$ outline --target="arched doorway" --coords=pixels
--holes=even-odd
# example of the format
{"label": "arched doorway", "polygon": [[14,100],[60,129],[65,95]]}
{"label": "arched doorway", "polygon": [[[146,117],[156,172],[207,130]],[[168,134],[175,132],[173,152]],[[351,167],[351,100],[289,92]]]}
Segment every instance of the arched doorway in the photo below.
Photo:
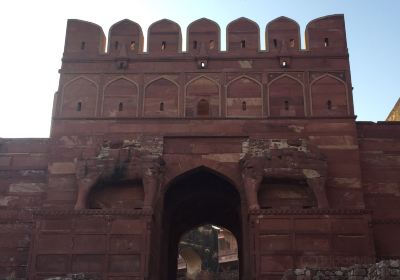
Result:
{"label": "arched doorway", "polygon": [[205,167],[201,167],[190,171],[178,177],[169,185],[164,197],[162,224],[161,249],[161,271],[166,272],[161,275],[161,279],[166,280],[177,279],[177,265],[179,241],[184,234],[193,229],[206,224],[217,225],[226,229],[232,233],[237,241],[239,264],[239,280],[242,270],[242,230],[241,207],[240,195],[234,185],[221,175]]}

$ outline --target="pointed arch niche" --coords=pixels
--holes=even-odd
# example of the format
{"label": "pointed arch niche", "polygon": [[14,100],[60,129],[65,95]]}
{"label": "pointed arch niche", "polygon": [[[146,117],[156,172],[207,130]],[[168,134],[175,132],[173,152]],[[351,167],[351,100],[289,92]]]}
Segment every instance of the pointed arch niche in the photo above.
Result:
{"label": "pointed arch niche", "polygon": [[328,74],[326,74],[314,80],[311,84],[311,107],[313,116],[345,116],[349,115],[348,100],[347,88],[345,83],[338,78]]}
{"label": "pointed arch niche", "polygon": [[109,82],[105,87],[103,99],[103,105],[102,116],[107,117],[137,117],[138,109],[138,87],[136,83],[132,81],[122,77],[120,77]]}
{"label": "pointed arch niche", "polygon": [[269,116],[274,117],[305,117],[305,112],[304,88],[302,83],[296,79],[288,75],[284,74],[273,80],[268,84],[268,92]]}
{"label": "pointed arch niche", "polygon": [[85,77],[79,77],[72,80],[65,84],[62,90],[62,94],[60,110],[60,116],[63,117],[81,118],[84,117],[94,117],[96,113],[97,101],[97,96],[98,88],[97,84],[93,81]]}
{"label": "pointed arch niche", "polygon": [[262,89],[262,84],[255,80],[249,77],[245,76],[241,76],[231,81],[227,86],[226,101],[226,113],[228,117],[261,117],[263,112]]}
{"label": "pointed arch niche", "polygon": [[162,77],[157,79],[150,82],[145,88],[143,115],[146,117],[178,117],[178,97],[179,87],[177,83],[168,79]]}
{"label": "pointed arch niche", "polygon": [[220,87],[217,82],[205,76],[200,76],[192,80],[186,85],[185,96],[185,117],[220,117]]}

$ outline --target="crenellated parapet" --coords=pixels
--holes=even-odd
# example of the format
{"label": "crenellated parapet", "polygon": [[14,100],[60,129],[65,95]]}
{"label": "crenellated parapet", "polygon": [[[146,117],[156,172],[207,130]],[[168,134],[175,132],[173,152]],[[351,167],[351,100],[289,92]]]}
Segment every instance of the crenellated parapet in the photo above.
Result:
{"label": "crenellated parapet", "polygon": [[[68,21],[64,57],[91,57],[99,55],[117,55],[122,52],[130,57],[139,54],[158,56],[182,54],[182,34],[181,27],[173,21],[166,19],[155,22],[149,27],[147,37],[147,52],[145,53],[143,47],[144,40],[141,27],[136,23],[126,19],[116,23],[109,29],[108,48],[105,48],[105,36],[101,27],[93,23],[72,19]],[[322,51],[326,53],[347,53],[346,35],[343,15],[332,15],[312,20],[306,27],[305,35],[306,49],[302,51],[299,24],[293,20],[285,17],[280,17],[269,22],[265,27],[266,49],[263,53],[279,54],[291,54],[304,51]],[[226,40],[226,52],[239,55],[252,54],[260,52],[260,29],[257,23],[249,19],[242,17],[231,22],[227,25]],[[187,29],[186,54],[197,54],[201,52],[209,54],[217,54],[220,50],[220,42],[225,39],[220,38],[220,28],[218,24],[208,19],[202,18],[191,23]]]}

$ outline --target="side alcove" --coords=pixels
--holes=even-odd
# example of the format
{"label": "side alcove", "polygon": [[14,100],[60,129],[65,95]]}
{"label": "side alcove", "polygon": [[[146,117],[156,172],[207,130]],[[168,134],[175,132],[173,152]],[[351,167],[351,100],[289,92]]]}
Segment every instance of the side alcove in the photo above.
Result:
{"label": "side alcove", "polygon": [[141,180],[134,180],[130,181],[107,181],[98,183],[95,187],[93,187],[88,196],[87,204],[89,209],[139,209],[143,207],[144,196],[144,192],[143,183]]}
{"label": "side alcove", "polygon": [[263,179],[260,188],[258,192],[258,202],[261,208],[267,209],[272,208],[299,209],[316,207],[317,205],[316,199],[311,188],[307,184],[306,180],[301,179],[285,178],[270,178],[268,177]]}

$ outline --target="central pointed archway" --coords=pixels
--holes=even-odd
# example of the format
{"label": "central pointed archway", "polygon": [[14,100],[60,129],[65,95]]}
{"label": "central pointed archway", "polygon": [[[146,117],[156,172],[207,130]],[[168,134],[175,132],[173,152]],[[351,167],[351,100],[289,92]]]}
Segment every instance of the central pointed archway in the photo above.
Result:
{"label": "central pointed archway", "polygon": [[164,197],[162,223],[161,252],[161,271],[165,272],[160,279],[176,279],[177,268],[178,246],[179,241],[183,234],[189,230],[204,224],[213,224],[221,226],[232,232],[238,243],[239,269],[240,275],[242,270],[242,227],[240,194],[232,183],[226,178],[220,174],[212,170],[205,167],[199,167],[183,174],[171,182],[168,187]]}

